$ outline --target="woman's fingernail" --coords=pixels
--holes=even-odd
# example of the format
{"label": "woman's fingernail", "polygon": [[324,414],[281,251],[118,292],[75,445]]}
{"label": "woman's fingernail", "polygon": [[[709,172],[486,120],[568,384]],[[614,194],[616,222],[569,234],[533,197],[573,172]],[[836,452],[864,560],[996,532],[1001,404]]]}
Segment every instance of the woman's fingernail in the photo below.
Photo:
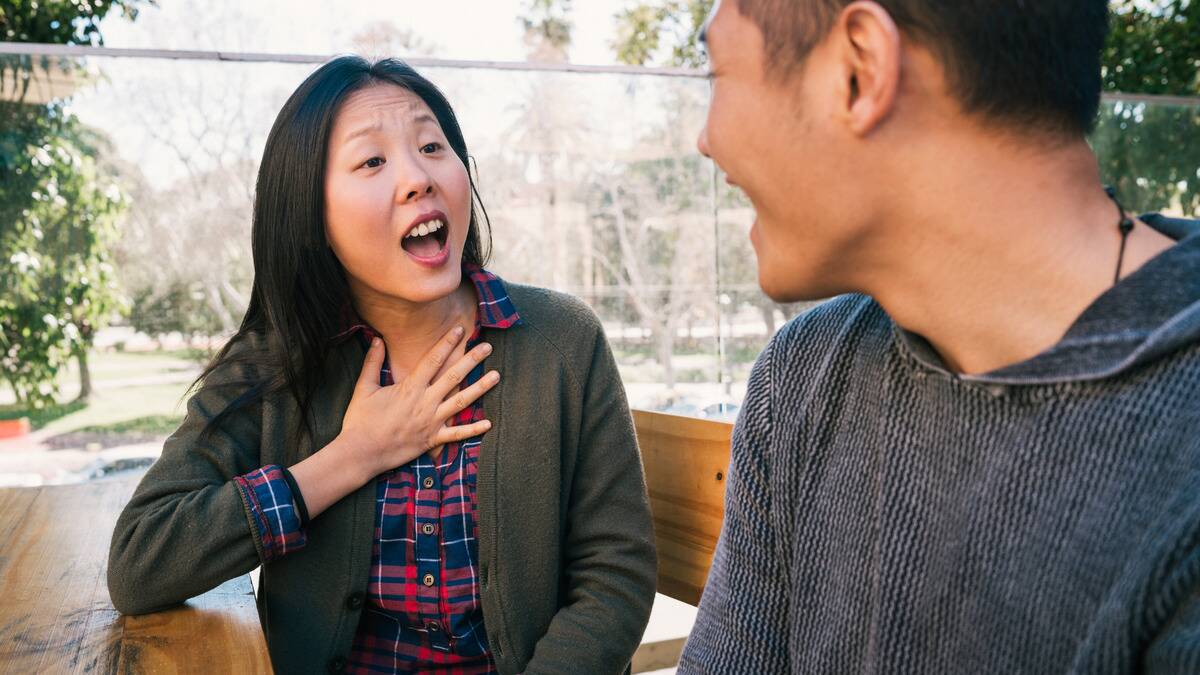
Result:
{"label": "woman's fingernail", "polygon": [[489,420],[483,420],[482,424],[486,427],[484,428],[490,428],[492,424]]}
{"label": "woman's fingernail", "polygon": [[482,351],[484,354],[488,354],[492,352],[492,346],[488,343],[484,343],[482,346]]}
{"label": "woman's fingernail", "polygon": [[454,333],[456,336],[460,336],[464,333],[464,328],[460,325],[461,326],[456,326],[454,329]]}

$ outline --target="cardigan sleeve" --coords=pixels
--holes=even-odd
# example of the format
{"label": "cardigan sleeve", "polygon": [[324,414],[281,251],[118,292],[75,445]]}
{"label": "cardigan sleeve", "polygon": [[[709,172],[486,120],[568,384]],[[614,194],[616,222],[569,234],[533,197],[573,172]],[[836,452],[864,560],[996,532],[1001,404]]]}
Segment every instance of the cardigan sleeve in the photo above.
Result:
{"label": "cardigan sleeve", "polygon": [[[183,424],[165,443],[161,456],[144,476],[118,520],[112,536],[107,573],[109,591],[114,606],[124,614],[141,614],[160,610],[211,590],[225,581],[248,572],[271,557],[265,549],[250,493],[242,488],[236,478],[260,468],[261,405],[246,407],[227,417],[219,427],[205,433],[206,425],[254,381],[249,367],[239,361],[224,364],[206,378],[198,392],[189,400]],[[243,355],[251,348],[248,337],[230,350],[233,356]]]}
{"label": "cardigan sleeve", "polygon": [[624,673],[639,644],[648,621],[656,584],[656,563],[652,523],[640,455],[624,390],[611,352],[597,322],[597,338],[583,387],[583,407],[576,468],[569,501],[564,544],[564,603],[537,644],[524,673],[530,675],[557,673]]}

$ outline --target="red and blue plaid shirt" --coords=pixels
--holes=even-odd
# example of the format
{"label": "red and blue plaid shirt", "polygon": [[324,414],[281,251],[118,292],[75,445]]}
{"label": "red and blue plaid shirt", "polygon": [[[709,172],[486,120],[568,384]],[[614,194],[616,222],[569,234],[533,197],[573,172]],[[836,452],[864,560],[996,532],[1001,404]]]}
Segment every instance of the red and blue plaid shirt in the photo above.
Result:
{"label": "red and blue plaid shirt", "polygon": [[[377,478],[377,509],[370,581],[347,670],[353,672],[412,672],[458,674],[494,673],[483,617],[478,578],[478,549],[476,535],[476,469],[481,436],[445,445],[436,463],[426,454]],[[235,479],[251,504],[266,560],[272,560],[303,547],[306,541],[291,493],[280,467],[271,465]],[[473,283],[480,301],[475,326],[466,346],[468,350],[481,341],[483,329],[504,329],[521,322],[501,279],[480,268],[464,264],[464,273]],[[482,404],[478,401],[452,418],[455,426],[484,419]],[[460,385],[464,389],[479,379],[485,371],[480,363]],[[366,341],[376,334],[369,326],[359,323],[351,327]],[[383,387],[394,383],[386,360],[379,377]]]}

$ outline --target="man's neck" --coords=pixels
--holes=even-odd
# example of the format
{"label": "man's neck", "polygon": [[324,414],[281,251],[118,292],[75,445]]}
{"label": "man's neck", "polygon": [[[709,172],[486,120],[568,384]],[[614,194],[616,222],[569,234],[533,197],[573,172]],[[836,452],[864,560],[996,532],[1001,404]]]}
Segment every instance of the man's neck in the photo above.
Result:
{"label": "man's neck", "polygon": [[[1113,284],[1121,241],[1117,208],[1102,190],[1094,157],[1084,142],[1051,150],[1026,148],[999,141],[966,149],[952,145],[922,149],[925,170],[910,173],[903,195],[888,219],[888,231],[902,233],[887,245],[890,250],[863,285],[902,327],[926,338],[955,372],[982,374],[1026,360],[1056,344],[1081,313]],[[1121,273],[1125,277],[1174,242],[1138,221],[1127,241]]]}

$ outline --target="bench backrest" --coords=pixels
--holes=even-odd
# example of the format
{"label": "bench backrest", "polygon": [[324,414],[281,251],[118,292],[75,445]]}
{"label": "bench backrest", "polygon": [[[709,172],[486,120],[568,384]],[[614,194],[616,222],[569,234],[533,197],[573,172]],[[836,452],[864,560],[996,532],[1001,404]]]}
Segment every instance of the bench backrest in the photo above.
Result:
{"label": "bench backrest", "polygon": [[655,529],[658,558],[658,592],[696,606],[704,587],[723,520],[725,487],[730,455],[730,443],[733,424],[647,411],[633,410],[633,416],[644,464]]}

